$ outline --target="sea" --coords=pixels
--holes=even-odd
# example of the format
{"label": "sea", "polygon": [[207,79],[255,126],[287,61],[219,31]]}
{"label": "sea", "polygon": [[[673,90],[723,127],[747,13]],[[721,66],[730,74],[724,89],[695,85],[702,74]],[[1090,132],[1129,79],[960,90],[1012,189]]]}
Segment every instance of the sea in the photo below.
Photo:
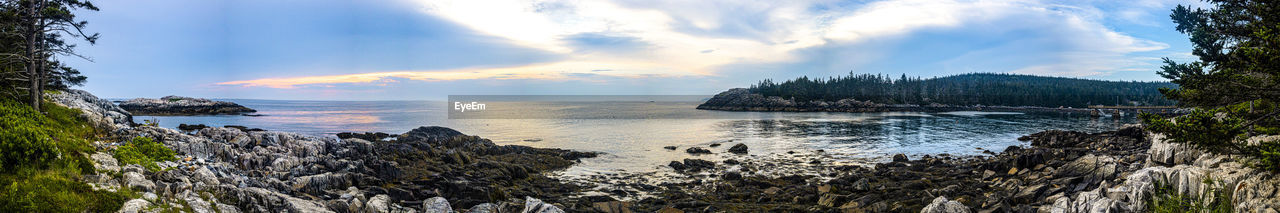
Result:
{"label": "sea", "polygon": [[[749,156],[773,156],[794,153],[822,153],[836,163],[863,164],[887,161],[892,155],[901,153],[914,157],[929,155],[975,156],[988,150],[998,152],[1010,146],[1028,146],[1029,142],[1017,141],[1018,137],[1050,129],[1096,132],[1112,130],[1124,124],[1136,122],[1133,118],[1092,117],[1086,114],[1036,114],[966,111],[934,113],[906,112],[862,113],[823,112],[733,112],[696,109],[698,101],[646,102],[592,102],[588,101],[517,103],[519,110],[504,113],[516,116],[479,119],[449,117],[451,103],[445,101],[316,101],[224,99],[258,110],[257,116],[229,115],[203,116],[134,116],[135,122],[152,119],[164,127],[175,128],[181,124],[203,124],[213,126],[237,125],[274,131],[292,132],[320,137],[332,137],[341,132],[380,132],[399,134],[421,126],[441,126],[489,139],[498,144],[601,152],[600,157],[584,159],[564,173],[586,175],[606,173],[663,171],[668,162],[691,158],[718,160],[732,156],[725,151],[741,142],[749,147]],[[703,147],[717,154],[691,155],[683,151],[689,147]],[[486,110],[501,110],[503,104],[490,103]],[[677,146],[677,150],[663,149],[668,146]]]}

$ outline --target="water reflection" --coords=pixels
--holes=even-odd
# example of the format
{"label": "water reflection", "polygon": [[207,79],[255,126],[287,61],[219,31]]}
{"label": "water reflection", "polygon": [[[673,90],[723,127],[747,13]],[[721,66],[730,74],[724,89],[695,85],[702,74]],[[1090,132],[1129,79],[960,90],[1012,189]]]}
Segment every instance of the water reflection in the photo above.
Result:
{"label": "water reflection", "polygon": [[[881,160],[895,153],[916,155],[931,154],[975,155],[986,149],[1001,150],[1010,145],[1023,145],[1016,137],[1048,129],[1090,131],[1110,130],[1130,119],[1099,119],[1078,115],[957,112],[951,113],[837,113],[731,112],[695,110],[696,103],[664,104],[632,103],[628,104],[606,103],[599,105],[531,103],[525,105],[517,112],[545,119],[448,119],[444,102],[418,101],[381,101],[361,102],[233,100],[262,112],[262,117],[232,116],[137,116],[135,120],[158,119],[163,127],[175,127],[179,124],[236,125],[330,137],[333,133],[351,131],[374,131],[398,134],[420,126],[439,125],[491,139],[497,143],[603,152],[603,156],[586,160],[565,172],[575,174],[627,171],[640,172],[662,170],[667,162],[687,158],[720,160],[730,155],[722,154],[736,142],[750,146],[750,156],[787,155],[787,152],[817,153],[850,162]],[[695,156],[684,153],[683,149],[691,146],[708,147],[712,142],[726,145],[708,149],[718,154]],[[634,117],[659,115],[664,119],[585,119],[617,116]],[[663,146],[679,146],[679,150],[665,150]],[[681,117],[717,119],[668,119]]]}

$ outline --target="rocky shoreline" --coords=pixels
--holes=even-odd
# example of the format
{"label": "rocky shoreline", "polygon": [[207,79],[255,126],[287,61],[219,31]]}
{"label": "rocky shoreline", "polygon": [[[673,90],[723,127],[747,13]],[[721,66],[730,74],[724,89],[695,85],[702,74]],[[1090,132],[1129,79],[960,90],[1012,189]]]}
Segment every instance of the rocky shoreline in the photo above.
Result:
{"label": "rocky shoreline", "polygon": [[253,113],[257,111],[232,102],[220,101],[215,101],[206,99],[177,96],[166,96],[158,99],[142,98],[129,99],[121,102],[117,105],[124,110],[136,115],[219,115],[223,114],[240,115],[249,115],[247,113]]}
{"label": "rocky shoreline", "polygon": [[[597,153],[496,144],[488,140],[443,127],[421,127],[402,134],[368,133],[345,133],[335,137],[316,137],[290,133],[201,126],[189,132],[157,127],[133,125],[130,113],[86,92],[73,90],[51,97],[56,103],[81,110],[91,123],[114,136],[111,140],[95,142],[98,152],[91,156],[100,175],[85,177],[95,188],[109,190],[131,189],[143,195],[127,202],[122,212],[153,212],[166,208],[202,212],[561,212],[920,212],[1142,212],[1158,183],[1187,194],[1198,195],[1213,187],[1234,189],[1233,205],[1237,211],[1274,211],[1280,207],[1280,177],[1245,166],[1252,159],[1206,154],[1178,144],[1170,144],[1136,126],[1098,133],[1049,130],[1023,137],[1031,146],[1012,146],[989,156],[893,156],[892,161],[865,165],[846,165],[824,157],[822,150],[762,156],[750,155],[750,148],[740,144],[724,145],[731,148],[695,147],[663,147],[676,153],[732,155],[721,163],[691,158],[666,164],[670,172],[600,174],[571,180],[551,174],[586,158],[596,157]],[[177,152],[179,160],[160,163],[161,170],[151,171],[137,165],[119,165],[110,153],[119,142],[132,137],[151,137]],[[1221,180],[1221,184],[1204,183],[1205,178]]]}

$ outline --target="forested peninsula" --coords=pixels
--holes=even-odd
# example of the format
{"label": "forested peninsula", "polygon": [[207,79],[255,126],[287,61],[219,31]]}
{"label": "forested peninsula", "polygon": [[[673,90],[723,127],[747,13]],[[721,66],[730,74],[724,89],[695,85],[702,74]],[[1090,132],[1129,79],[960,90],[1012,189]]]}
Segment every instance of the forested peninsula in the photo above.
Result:
{"label": "forested peninsula", "polygon": [[1179,88],[1176,84],[1164,82],[1111,81],[1012,74],[974,73],[932,78],[909,77],[904,75],[897,78],[878,74],[850,74],[846,76],[823,78],[802,77],[779,83],[769,80],[764,80],[747,88],[738,88],[720,93],[699,106],[699,109],[742,111],[839,111],[862,112],[893,111],[935,111],[1001,109],[1016,111],[1058,109],[1067,110],[1083,108],[1093,105],[1124,106],[1170,106],[1176,103],[1167,99],[1159,92],[1161,88]]}

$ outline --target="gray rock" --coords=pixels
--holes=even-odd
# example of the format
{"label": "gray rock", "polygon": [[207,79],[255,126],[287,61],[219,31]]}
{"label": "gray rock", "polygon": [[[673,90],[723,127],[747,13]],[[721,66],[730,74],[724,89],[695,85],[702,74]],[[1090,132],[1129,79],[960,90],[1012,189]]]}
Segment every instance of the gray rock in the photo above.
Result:
{"label": "gray rock", "polygon": [[391,211],[390,197],[384,194],[380,194],[370,198],[365,205],[366,212],[371,213],[386,213]]}
{"label": "gray rock", "polygon": [[103,171],[116,172],[120,172],[121,170],[116,159],[109,154],[104,152],[98,152],[90,155],[90,159],[94,160],[94,166],[96,170]]}
{"label": "gray rock", "polygon": [[194,171],[193,180],[209,185],[218,185],[219,181],[216,175],[211,170],[206,167],[201,166]]}
{"label": "gray rock", "polygon": [[133,200],[126,201],[121,208],[116,212],[121,213],[139,213],[149,207],[151,203],[145,200],[141,199],[131,199]]}
{"label": "gray rock", "polygon": [[153,202],[157,200],[158,198],[157,194],[156,194],[152,192],[147,192],[142,195],[142,198],[148,201],[152,201]]}
{"label": "gray rock", "polygon": [[521,213],[564,213],[564,211],[557,207],[553,205],[545,203],[538,199],[530,197],[526,197],[525,202],[524,209]]}
{"label": "gray rock", "polygon": [[483,203],[474,206],[467,210],[468,213],[497,213],[502,212],[501,207],[498,205],[491,203]]}
{"label": "gray rock", "polygon": [[969,208],[960,203],[956,201],[949,201],[945,196],[939,196],[933,200],[930,204],[924,207],[921,211],[921,213],[968,213],[970,212]]}
{"label": "gray rock", "polygon": [[214,213],[213,205],[211,203],[204,200],[197,196],[196,197],[196,193],[188,192],[182,199],[186,202],[187,207],[191,208],[192,211],[198,213]]}
{"label": "gray rock", "polygon": [[232,205],[225,204],[221,203],[215,203],[215,207],[216,207],[219,213],[238,213],[240,212],[238,208]]}
{"label": "gray rock", "polygon": [[129,171],[124,174],[125,182],[126,186],[132,188],[140,190],[146,192],[153,192],[156,186],[154,182],[145,178],[145,176],[138,172]]}
{"label": "gray rock", "polygon": [[86,118],[91,124],[100,129],[111,131],[130,128],[133,124],[133,119],[131,114],[112,103],[111,101],[99,98],[83,90],[68,89],[59,93],[49,95],[50,99],[55,103],[70,108],[78,109],[82,111],[82,117]]}
{"label": "gray rock", "polygon": [[423,201],[423,206],[422,208],[424,213],[449,213],[453,212],[452,208],[450,207],[449,203],[445,198],[441,197],[433,197]]}
{"label": "gray rock", "polygon": [[1151,147],[1148,149],[1149,161],[1158,165],[1167,165],[1188,164],[1192,163],[1203,154],[1203,151],[1191,147],[1185,144],[1172,143],[1165,140],[1163,135],[1155,135],[1152,139]]}

